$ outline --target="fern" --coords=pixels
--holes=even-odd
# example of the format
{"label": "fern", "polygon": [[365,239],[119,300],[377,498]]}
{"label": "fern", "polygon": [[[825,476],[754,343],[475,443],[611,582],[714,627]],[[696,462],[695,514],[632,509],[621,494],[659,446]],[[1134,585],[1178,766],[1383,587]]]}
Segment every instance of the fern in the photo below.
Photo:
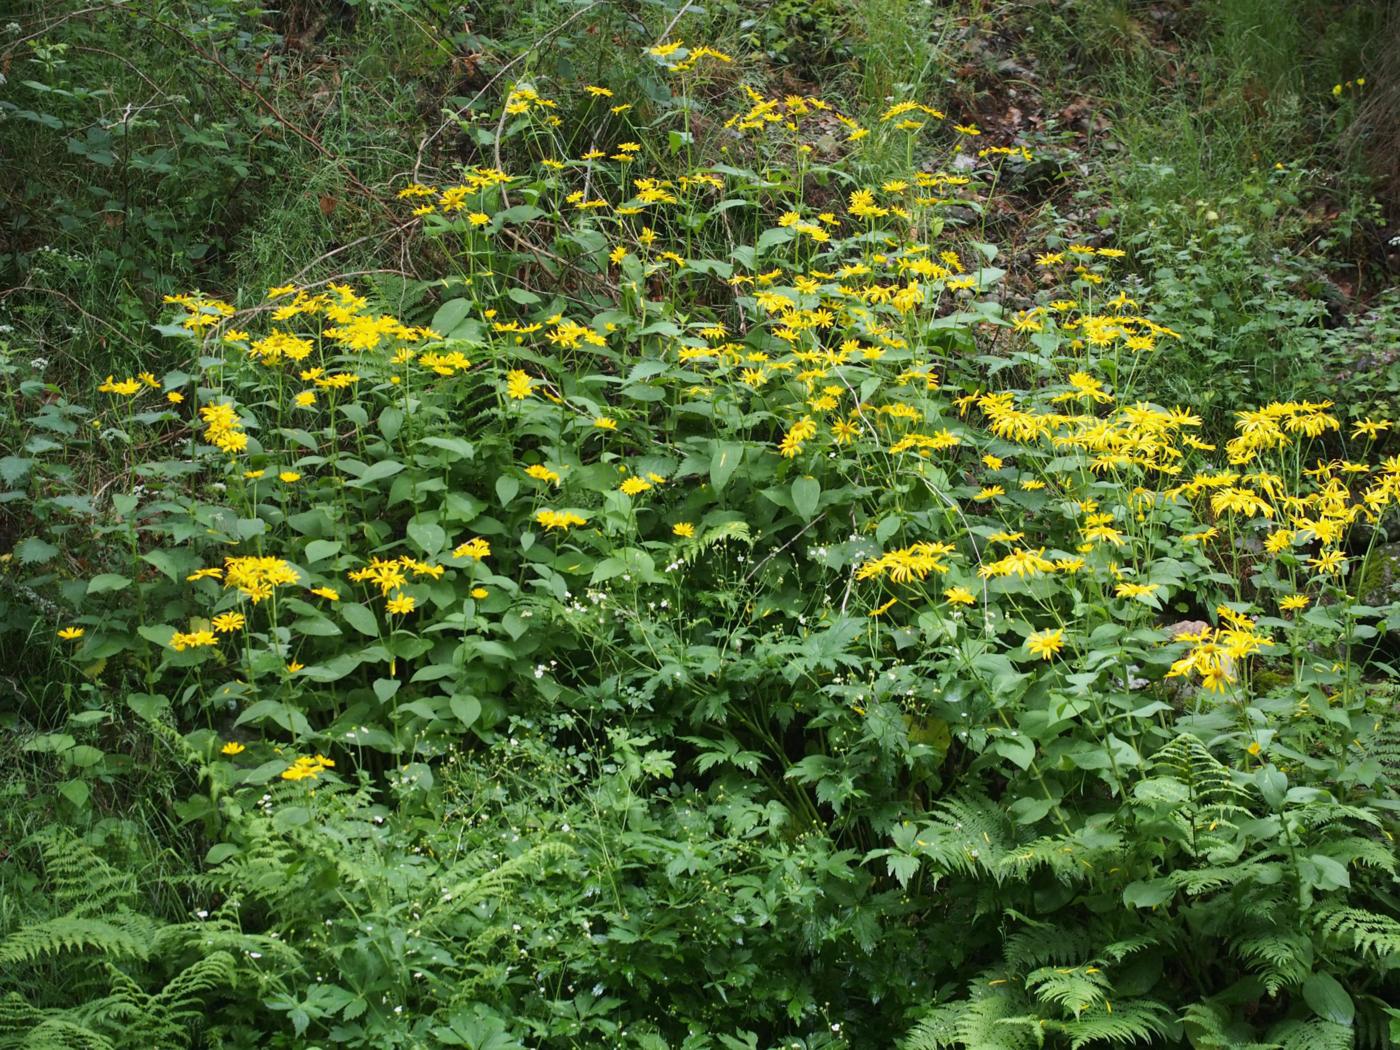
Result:
{"label": "fern", "polygon": [[1383,961],[1392,961],[1400,952],[1400,921],[1387,916],[1352,907],[1334,907],[1321,909],[1317,918],[1317,928],[1324,937],[1339,941],[1362,953]]}
{"label": "fern", "polygon": [[[0,998],[0,1048],[62,1047],[98,1050],[158,1050],[189,1047],[204,1027],[211,1004],[229,993],[238,981],[238,951],[249,951],[252,944],[296,958],[284,945],[238,933],[228,908],[206,923],[166,924],[139,911],[135,880],[120,873],[77,839],[62,833],[52,833],[37,840],[49,891],[40,902],[65,913],[25,921],[0,941],[0,966],[21,990]],[[160,973],[183,956],[194,960],[162,982]],[[92,894],[83,894],[83,871],[91,877]]]}
{"label": "fern", "polygon": [[983,987],[972,991],[968,999],[938,1007],[917,1025],[907,1038],[905,1050],[1029,1050],[1044,1045],[1044,1031],[1038,1019],[1029,1015],[1019,997],[1001,990]]}
{"label": "fern", "polygon": [[1107,976],[1099,967],[1085,965],[1076,967],[1043,967],[1026,976],[1026,986],[1041,1003],[1053,1004],[1078,1016],[1088,1009],[1108,1002],[1111,986]]}
{"label": "fern", "polygon": [[479,902],[490,897],[503,895],[518,881],[536,874],[568,857],[572,851],[567,845],[557,842],[544,842],[493,868],[482,870],[483,861],[473,857],[457,863],[444,873],[436,900],[423,910],[422,927],[426,930],[440,930],[446,923],[459,916]]}
{"label": "fern", "polygon": [[1233,1017],[1219,1004],[1207,1001],[1189,1004],[1182,1013],[1181,1020],[1190,1037],[1191,1045],[1198,1050],[1279,1050],[1276,1043],[1259,1043],[1251,1041],[1252,1033],[1248,1027]]}
{"label": "fern", "polygon": [[1124,1045],[1156,1042],[1159,1046],[1175,1026],[1170,1010],[1163,1004],[1154,1000],[1131,1000],[1117,1004],[1107,1003],[1102,1007],[1086,1011],[1073,1021],[1052,1023],[1047,1026],[1069,1037],[1071,1050],[1098,1045]]}
{"label": "fern", "polygon": [[1252,816],[1248,793],[1233,782],[1229,768],[1217,760],[1199,739],[1190,734],[1180,734],[1158,751],[1151,763],[1154,779],[1140,783],[1135,793],[1139,802],[1164,812],[1181,833],[1182,844],[1193,858],[1205,858],[1218,849],[1230,850],[1238,818]]}
{"label": "fern", "polygon": [[1012,845],[1010,824],[1001,806],[987,798],[962,797],[941,800],[932,807],[916,841],[935,873],[935,878],[950,874],[976,875],[987,874],[1000,883],[1008,874],[1002,863]]}
{"label": "fern", "polygon": [[1269,995],[1273,996],[1283,989],[1296,987],[1311,973],[1313,956],[1311,939],[1297,932],[1272,932],[1264,934],[1239,937],[1231,943],[1236,954],[1250,966],[1252,972],[1260,979]]}
{"label": "fern", "polygon": [[111,922],[69,914],[39,922],[22,928],[0,943],[0,967],[6,968],[35,963],[44,958],[65,952],[94,951],[116,958],[144,959],[156,925],[140,916],[124,915]]}
{"label": "fern", "polygon": [[1317,1019],[1303,1021],[1284,1021],[1274,1027],[1270,1034],[1282,1050],[1354,1050],[1353,1031],[1350,1026]]}

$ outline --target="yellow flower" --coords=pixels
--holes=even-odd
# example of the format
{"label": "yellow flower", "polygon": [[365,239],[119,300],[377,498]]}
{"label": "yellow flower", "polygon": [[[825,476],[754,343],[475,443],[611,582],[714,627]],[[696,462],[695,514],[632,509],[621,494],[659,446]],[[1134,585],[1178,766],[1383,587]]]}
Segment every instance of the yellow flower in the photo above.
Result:
{"label": "yellow flower", "polygon": [[594,85],[586,85],[585,90],[591,95],[598,97],[613,97],[613,91],[605,87]]}
{"label": "yellow flower", "polygon": [[297,781],[305,779],[315,779],[327,769],[335,767],[335,762],[322,755],[318,754],[314,756],[301,756],[296,759],[293,764],[281,773],[282,780]]}
{"label": "yellow flower", "polygon": [[293,660],[286,665],[286,670],[288,674],[295,674],[304,669],[305,665]]}
{"label": "yellow flower", "polygon": [[673,525],[672,530],[673,535],[680,538],[692,538],[695,533],[695,528],[693,524],[689,522],[680,522]]}
{"label": "yellow flower", "polygon": [[122,396],[131,396],[141,391],[142,385],[139,379],[130,378],[117,382],[111,374],[98,388],[100,392],[112,393]]}
{"label": "yellow flower", "polygon": [[176,391],[171,391],[166,394],[167,401],[172,404],[181,404],[184,400],[184,395]]}
{"label": "yellow flower", "polygon": [[330,601],[339,601],[340,595],[336,590],[323,586],[310,589],[310,593]]}
{"label": "yellow flower", "polygon": [[302,476],[299,472],[293,471],[285,471],[278,474],[279,481],[290,484],[299,481]]}
{"label": "yellow flower", "polygon": [[605,416],[599,416],[594,419],[592,424],[595,428],[612,431],[617,429],[617,421],[611,417]]}
{"label": "yellow flower", "polygon": [[580,526],[586,524],[586,519],[574,513],[567,511],[560,512],[548,509],[542,509],[535,514],[536,521],[548,530],[566,530],[572,526]]}
{"label": "yellow flower", "polygon": [[469,222],[474,226],[478,227],[485,226],[490,220],[490,216],[481,212],[470,212],[467,217]]}
{"label": "yellow flower", "polygon": [[623,493],[630,496],[637,495],[650,489],[653,485],[639,477],[630,477],[623,482],[620,489]]}
{"label": "yellow flower", "polygon": [[62,639],[71,641],[79,639],[85,635],[85,629],[75,626],[68,626],[61,629],[57,632],[57,636]]}
{"label": "yellow flower", "polygon": [[316,395],[314,391],[307,390],[298,393],[295,397],[295,405],[299,407],[308,407],[313,406],[316,402]]}
{"label": "yellow flower", "polygon": [[399,615],[405,615],[413,611],[416,606],[416,599],[410,595],[399,594],[386,601],[386,609],[390,614]]}
{"label": "yellow flower", "polygon": [[1308,596],[1299,594],[1292,594],[1283,598],[1279,603],[1280,609],[1286,611],[1299,611],[1308,607],[1312,600]]}
{"label": "yellow flower", "polygon": [[953,586],[944,590],[943,594],[948,603],[954,605],[972,605],[976,603],[976,599],[972,592],[960,586]]}
{"label": "yellow flower", "polygon": [[452,558],[459,558],[468,557],[479,561],[490,555],[490,544],[485,538],[476,537],[457,546],[452,552]]}
{"label": "yellow flower", "polygon": [[977,501],[986,501],[994,499],[1005,494],[1004,488],[999,485],[991,485],[983,488],[972,497]]}
{"label": "yellow flower", "polygon": [[220,579],[223,577],[223,569],[218,567],[200,568],[187,576],[187,582],[194,582],[205,578]]}
{"label": "yellow flower", "polygon": [[230,633],[244,627],[246,623],[246,617],[241,613],[234,611],[215,616],[212,621],[212,626],[217,633]]}
{"label": "yellow flower", "polygon": [[880,606],[872,610],[868,614],[869,617],[878,617],[882,615],[894,606],[898,602],[898,598],[891,598]]}
{"label": "yellow flower", "polygon": [[488,590],[483,587],[474,587],[470,593],[471,597],[477,600],[485,599],[488,595]]}
{"label": "yellow flower", "polygon": [[236,741],[228,741],[221,749],[221,754],[232,756],[237,755],[246,750],[245,745]]}
{"label": "yellow flower", "polygon": [[266,473],[266,469],[259,469],[257,470],[250,470],[243,473],[243,478],[250,480],[255,480],[264,477]]}
{"label": "yellow flower", "polygon": [[177,632],[172,636],[170,645],[176,652],[182,652],[188,649],[216,645],[217,640],[213,632],[208,630],[199,630],[187,633]]}
{"label": "yellow flower", "polygon": [[1346,557],[1340,550],[1332,550],[1315,557],[1308,559],[1308,564],[1317,569],[1319,573],[1328,574],[1339,574],[1345,569]]}
{"label": "yellow flower", "polygon": [[983,464],[991,470],[1001,470],[1004,461],[1000,458],[991,454],[987,454],[982,457]]}
{"label": "yellow flower", "polygon": [[517,401],[527,399],[531,395],[533,380],[525,371],[516,369],[508,372],[507,377],[507,396]]}
{"label": "yellow flower", "polygon": [[1027,638],[1025,644],[1029,652],[1046,660],[1050,659],[1055,654],[1063,649],[1063,629],[1053,629],[1034,633]]}
{"label": "yellow flower", "polygon": [[1117,597],[1128,598],[1148,597],[1161,588],[1159,584],[1151,583],[1147,584],[1127,583],[1120,583],[1116,588],[1115,593]]}
{"label": "yellow flower", "polygon": [[525,472],[532,478],[548,483],[558,483],[561,479],[559,474],[555,471],[542,465],[535,464],[525,468]]}
{"label": "yellow flower", "polygon": [[1262,753],[1262,748],[1258,741],[1252,741],[1246,749],[1248,754],[1253,757],[1257,757]]}

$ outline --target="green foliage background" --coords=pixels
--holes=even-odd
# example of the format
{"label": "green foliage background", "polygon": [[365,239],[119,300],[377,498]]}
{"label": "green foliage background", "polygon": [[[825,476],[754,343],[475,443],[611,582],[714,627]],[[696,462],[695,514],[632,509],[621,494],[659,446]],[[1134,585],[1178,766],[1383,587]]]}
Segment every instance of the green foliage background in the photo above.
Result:
{"label": "green foliage background", "polygon": [[[1128,253],[1115,281],[1181,341],[1106,377],[1133,397],[1188,405],[1222,444],[1253,404],[1332,397],[1345,428],[1317,453],[1380,463],[1397,453],[1393,432],[1361,452],[1353,422],[1395,416],[1399,309],[1394,243],[1364,152],[1349,133],[1370,103],[1385,5],[1250,1],[915,4],[906,0],[822,0],[804,4],[297,2],[275,9],[225,2],[21,3],[0,37],[0,150],[7,159],[0,244],[0,1047],[1390,1047],[1400,1040],[1394,509],[1347,539],[1353,575],[1315,588],[1318,603],[1304,617],[1277,613],[1305,560],[1265,561],[1257,527],[1216,558],[1181,545],[1168,512],[1133,534],[1165,599],[1121,599],[1102,584],[1021,599],[1010,587],[966,614],[1015,644],[978,650],[976,623],[934,615],[938,587],[878,619],[852,603],[852,574],[886,546],[1000,528],[977,491],[1013,474],[960,466],[902,475],[890,459],[809,452],[804,460],[774,450],[802,411],[801,395],[692,397],[705,378],[665,348],[714,321],[725,299],[669,277],[637,248],[611,269],[601,228],[562,218],[546,204],[547,172],[512,188],[487,235],[458,217],[418,220],[394,196],[408,182],[449,185],[466,169],[538,160],[538,131],[499,116],[514,83],[558,100],[560,157],[613,147],[636,131],[653,175],[722,159],[736,194],[667,219],[665,239],[717,277],[759,259],[816,265],[778,218],[793,204],[837,209],[852,191],[946,162],[937,150],[880,132],[857,154],[819,137],[815,160],[745,147],[721,128],[744,88],[817,97],[870,126],[892,102],[914,98],[1025,147],[1036,160],[998,173],[977,206],[947,213],[945,242],[996,269],[1001,310],[900,331],[938,363],[946,390],[909,398],[956,427],[953,393],[1013,387],[1044,408],[1076,358],[1066,331],[1009,344],[1009,319],[1050,294],[1033,257],[1078,242],[1113,244]],[[615,452],[599,456],[594,432],[537,395],[522,408],[490,384],[399,388],[380,372],[338,421],[313,426],[280,384],[239,369],[182,329],[168,297],[196,289],[229,301],[256,331],[268,286],[345,280],[406,323],[440,329],[501,380],[525,366],[541,388],[621,419]],[[202,651],[171,652],[174,632],[229,606],[216,583],[186,577],[239,542],[293,558],[306,577],[343,588],[346,573],[371,556],[451,563],[453,576],[410,589],[443,630],[417,633],[353,595],[334,610],[295,597],[249,632],[247,666]],[[1172,621],[1216,619],[1220,602],[1255,616],[1281,643],[1228,705],[1163,678]],[[290,497],[247,483],[171,417],[172,408],[113,409],[95,392],[104,377],[150,373],[194,403],[235,392],[254,443],[247,466],[307,475]],[[526,322],[561,310],[616,327],[623,348],[550,354],[492,342],[481,309]],[[664,37],[739,57],[684,90],[645,51]],[[1043,541],[1073,553],[1073,517],[1030,492],[1011,493]],[[1073,491],[1119,509],[1130,532],[1130,486],[1081,469]],[[540,533],[534,515],[561,500],[588,512],[593,529]],[[1072,665],[1017,652],[1023,634],[1068,632]],[[635,506],[616,491],[619,465],[670,479]],[[325,752],[335,771],[307,783],[279,777],[297,752]],[[638,112],[607,116],[581,84],[606,86]],[[483,563],[448,558],[464,531],[494,547]],[[522,464],[564,468],[557,502]],[[997,459],[1028,453],[988,437],[975,447]],[[77,646],[53,639],[59,627],[81,624]]]}

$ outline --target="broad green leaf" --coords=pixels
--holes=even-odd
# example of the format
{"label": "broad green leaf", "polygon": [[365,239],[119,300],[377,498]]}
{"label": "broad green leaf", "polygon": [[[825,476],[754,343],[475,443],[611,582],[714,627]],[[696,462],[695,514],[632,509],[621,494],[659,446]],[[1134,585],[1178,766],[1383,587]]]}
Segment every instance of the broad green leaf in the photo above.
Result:
{"label": "broad green leaf", "polygon": [[409,523],[406,530],[409,538],[429,557],[435,556],[445,547],[447,540],[446,532],[442,527],[434,523],[415,522]]}
{"label": "broad green leaf", "polygon": [[339,604],[338,608],[344,620],[353,628],[360,633],[369,636],[377,637],[379,633],[379,625],[378,620],[373,611],[359,603],[348,602]]}
{"label": "broad green leaf", "polygon": [[1303,998],[1316,1015],[1335,1024],[1351,1026],[1355,1017],[1355,1006],[1348,992],[1334,977],[1327,973],[1315,973],[1304,982],[1302,989]]}
{"label": "broad green leaf", "polygon": [[743,456],[744,444],[736,442],[716,442],[713,448],[709,472],[712,485],[716,493],[721,492],[737,468]]}
{"label": "broad green leaf", "polygon": [[814,515],[821,496],[821,485],[814,477],[804,476],[794,480],[791,487],[791,493],[793,505],[799,516],[805,521],[810,520]]}
{"label": "broad green leaf", "polygon": [[463,728],[471,727],[481,715],[481,704],[477,697],[459,694],[452,697],[449,702],[450,709],[460,722]]}

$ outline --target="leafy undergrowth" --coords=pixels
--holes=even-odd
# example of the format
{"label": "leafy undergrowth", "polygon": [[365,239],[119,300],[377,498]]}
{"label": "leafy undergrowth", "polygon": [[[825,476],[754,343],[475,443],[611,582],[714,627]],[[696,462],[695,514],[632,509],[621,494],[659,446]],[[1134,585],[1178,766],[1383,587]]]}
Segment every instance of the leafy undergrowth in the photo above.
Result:
{"label": "leafy undergrowth", "polygon": [[[115,375],[79,396],[5,365],[15,439],[0,471],[25,533],[4,562],[0,623],[30,642],[18,748],[0,930],[0,1046],[763,1047],[1391,1046],[1400,956],[1394,840],[1400,755],[1391,660],[1400,611],[1380,586],[1400,482],[1391,423],[1317,399],[1217,405],[1212,420],[1162,390],[1193,335],[1164,321],[1112,238],[1051,236],[1026,254],[991,244],[999,187],[1033,177],[1038,156],[912,97],[855,117],[817,95],[764,96],[722,50],[671,42],[641,54],[668,90],[638,97],[598,83],[553,94],[520,80],[480,131],[493,158],[448,184],[402,184],[391,207],[416,228],[418,250],[453,267],[420,285],[282,284],[244,310],[205,291],[171,296],[157,328],[171,370]],[[136,822],[113,817],[133,797],[151,807]]]}

